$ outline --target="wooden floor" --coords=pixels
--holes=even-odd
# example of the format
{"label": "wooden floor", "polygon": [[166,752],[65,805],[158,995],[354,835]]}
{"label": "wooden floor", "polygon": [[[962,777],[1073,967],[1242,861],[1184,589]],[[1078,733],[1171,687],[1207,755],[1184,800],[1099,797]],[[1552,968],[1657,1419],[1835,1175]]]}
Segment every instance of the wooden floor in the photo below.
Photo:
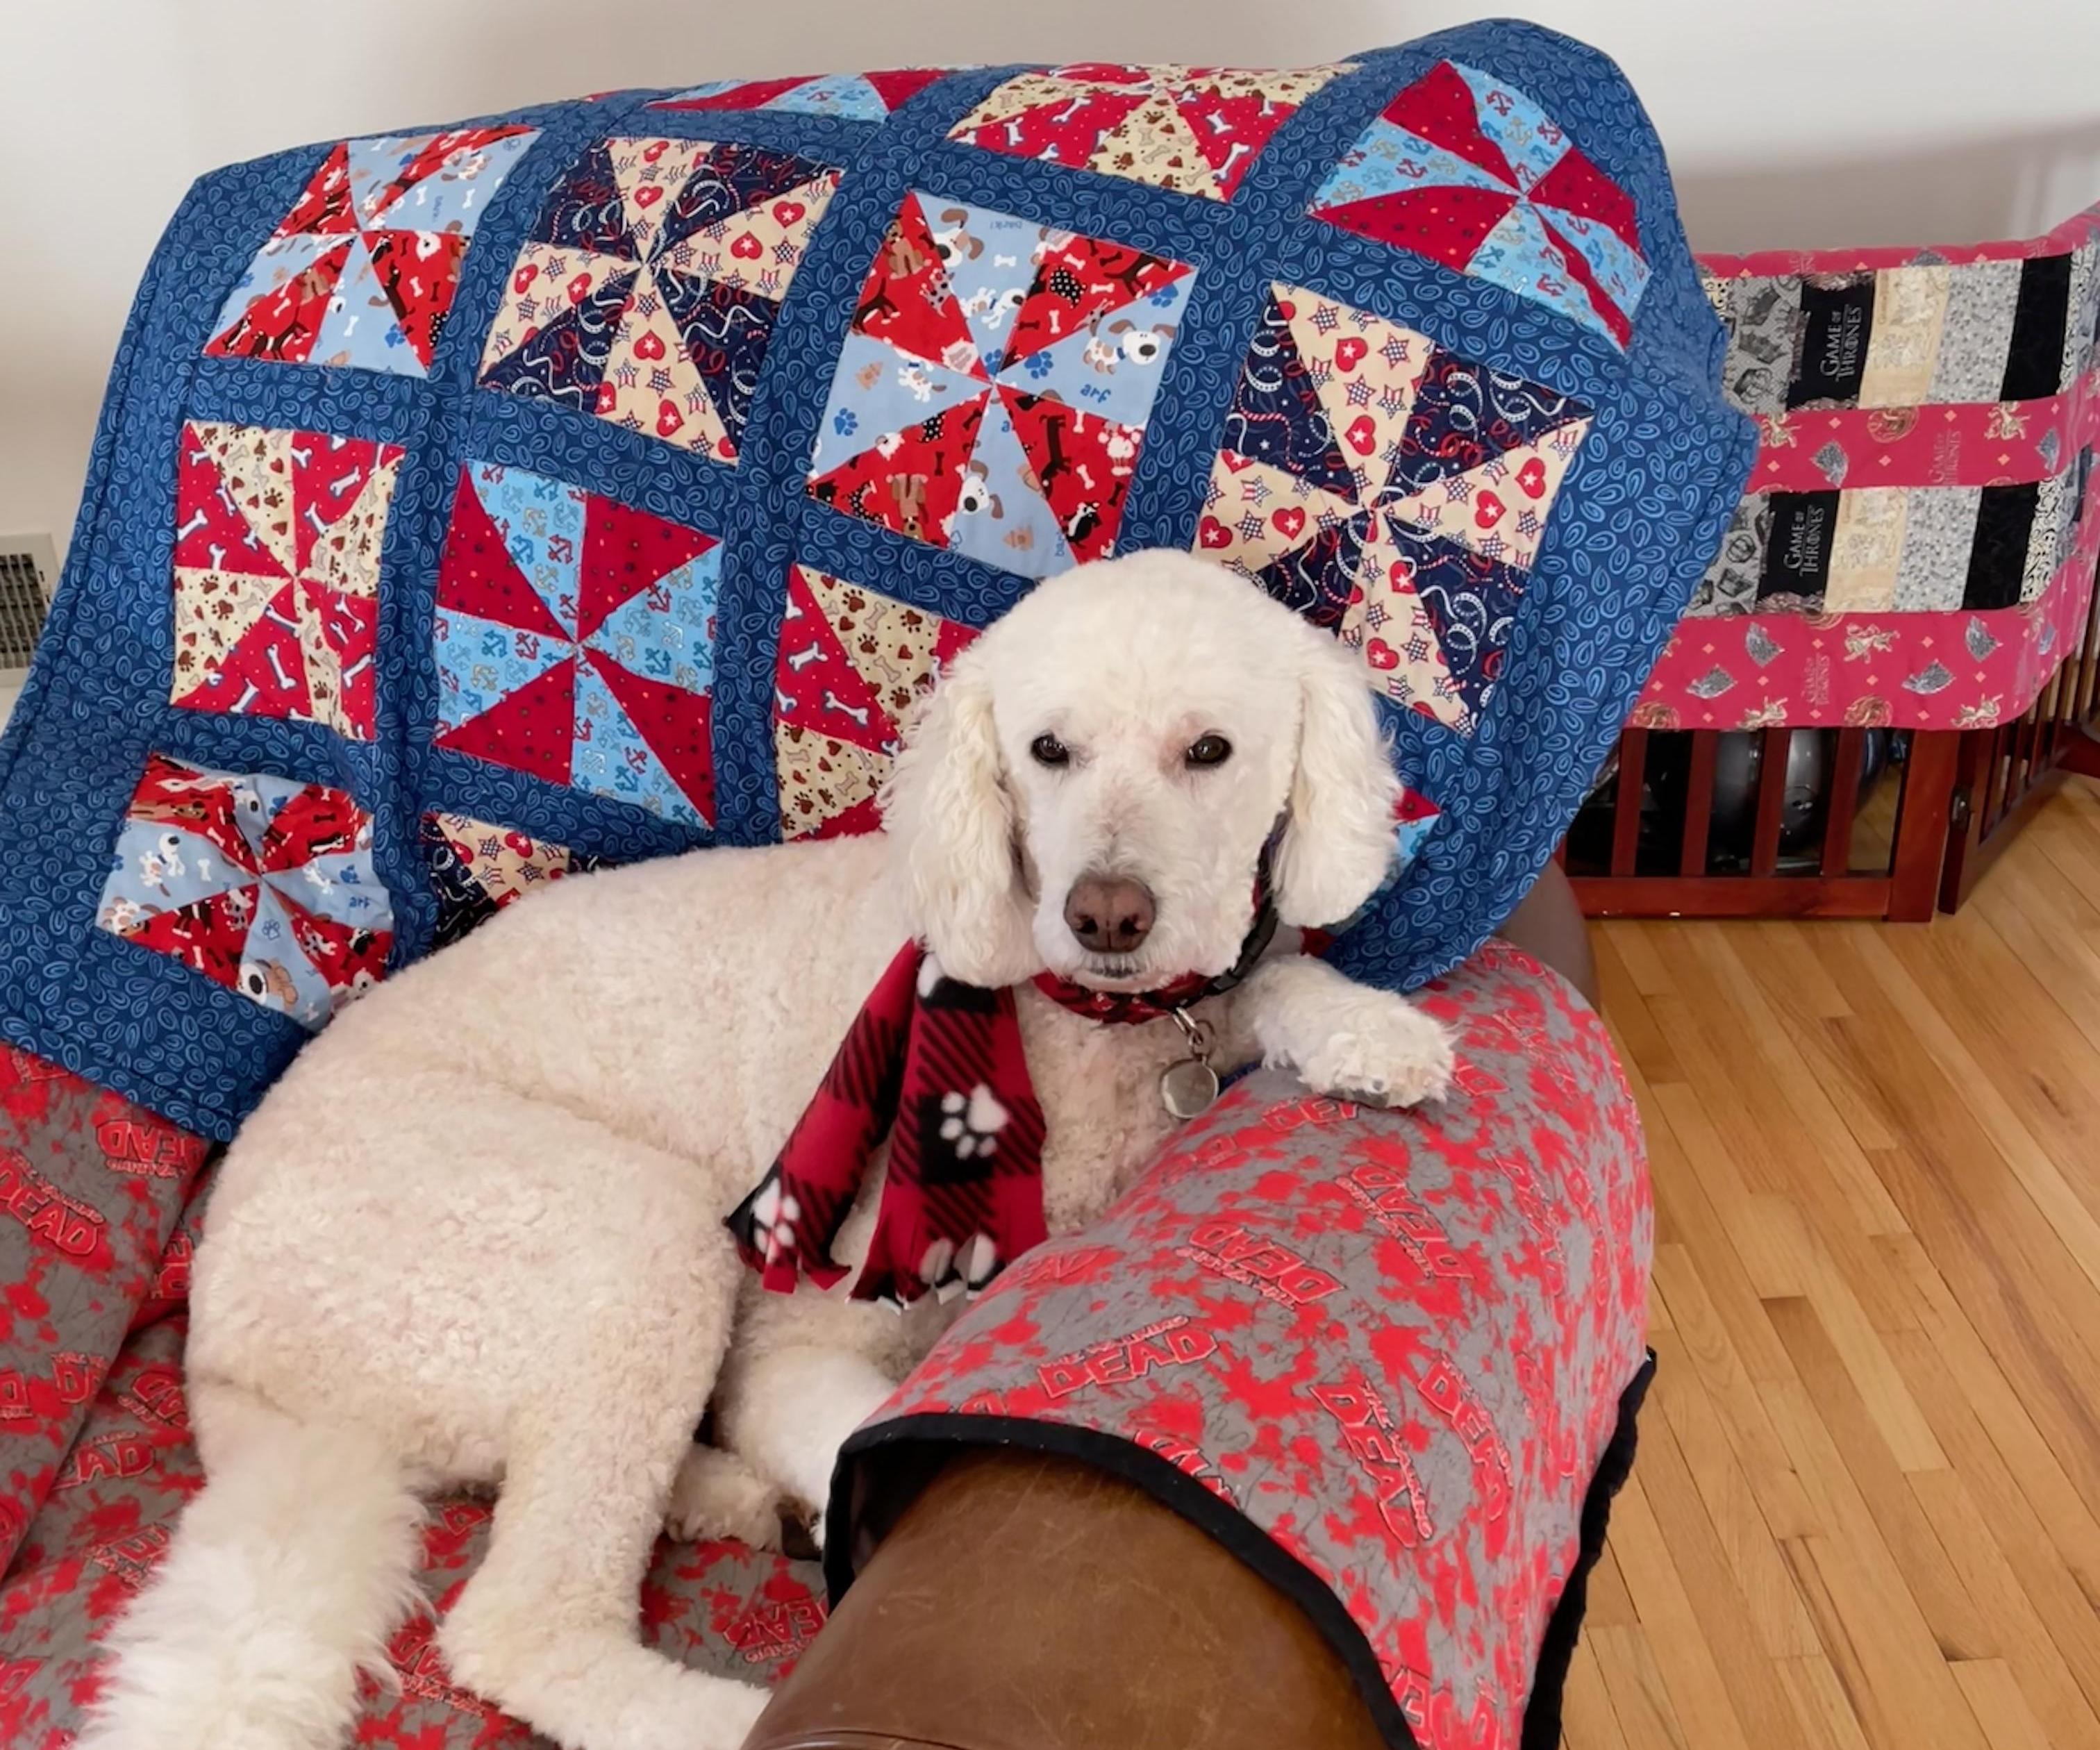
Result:
{"label": "wooden floor", "polygon": [[1676,1745],[1692,1749],[2100,1750],[2100,793],[2080,783],[2048,805],[1957,915],[1925,926],[1833,923],[1612,923],[1596,929],[1609,1018],[1647,1117],[1658,1217],[1651,1339],[1661,1359],[1632,1480],[1618,1501],[1566,1701],[1569,1750]]}

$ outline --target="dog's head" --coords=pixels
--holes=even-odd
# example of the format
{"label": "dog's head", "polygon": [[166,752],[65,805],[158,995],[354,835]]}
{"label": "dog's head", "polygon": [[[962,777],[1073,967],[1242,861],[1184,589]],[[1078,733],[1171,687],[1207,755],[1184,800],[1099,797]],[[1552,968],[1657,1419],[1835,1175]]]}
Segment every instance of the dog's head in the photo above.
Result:
{"label": "dog's head", "polygon": [[1271,888],[1282,923],[1314,927],[1348,918],[1377,890],[1391,866],[1396,786],[1361,666],[1354,654],[1235,574],[1184,553],[1154,550],[1085,566],[1040,585],[956,659],[914,721],[882,800],[916,932],[953,977],[986,986],[1014,983],[1043,970],[1105,990],[1149,990],[1188,973],[1216,975],[1233,965],[1252,920],[1256,871],[1266,842],[1280,826]]}

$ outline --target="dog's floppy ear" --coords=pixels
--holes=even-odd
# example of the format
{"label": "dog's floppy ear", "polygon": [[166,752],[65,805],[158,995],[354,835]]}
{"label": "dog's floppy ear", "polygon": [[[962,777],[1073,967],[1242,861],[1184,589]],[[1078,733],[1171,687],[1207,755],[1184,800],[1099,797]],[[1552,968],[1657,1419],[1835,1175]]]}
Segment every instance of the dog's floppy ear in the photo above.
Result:
{"label": "dog's floppy ear", "polygon": [[1395,811],[1399,789],[1369,688],[1369,674],[1355,652],[1309,624],[1299,642],[1302,715],[1298,758],[1289,798],[1286,823],[1273,873],[1278,916],[1286,924],[1312,928],[1337,923],[1356,913],[1385,882],[1396,853]]}
{"label": "dog's floppy ear", "polygon": [[915,931],[951,977],[972,985],[997,986],[1015,983],[1039,970],[1016,850],[1012,800],[1004,782],[986,666],[975,647],[960,654],[906,729],[904,745],[881,796],[882,812],[902,876]]}

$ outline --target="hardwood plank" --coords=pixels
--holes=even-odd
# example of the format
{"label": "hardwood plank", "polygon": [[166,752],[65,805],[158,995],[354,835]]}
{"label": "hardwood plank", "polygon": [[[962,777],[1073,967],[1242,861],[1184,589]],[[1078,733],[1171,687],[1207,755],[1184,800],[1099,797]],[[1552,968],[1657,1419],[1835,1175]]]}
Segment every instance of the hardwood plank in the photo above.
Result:
{"label": "hardwood plank", "polygon": [[2036,1717],[2010,1665],[2001,1660],[1959,1661],[1952,1667],[1974,1715],[1984,1729],[1992,1750],[2056,1750],[2062,1741],[2052,1739]]}
{"label": "hardwood plank", "polygon": [[1648,1132],[1657,1228],[1649,1339],[1660,1360],[1633,1478],[1619,1499],[1564,1709],[1568,1750],[2100,1750],[2100,789],[2075,779],[2036,809],[1956,915],[1918,928],[1854,922],[1608,922],[1595,929],[1604,1008]]}

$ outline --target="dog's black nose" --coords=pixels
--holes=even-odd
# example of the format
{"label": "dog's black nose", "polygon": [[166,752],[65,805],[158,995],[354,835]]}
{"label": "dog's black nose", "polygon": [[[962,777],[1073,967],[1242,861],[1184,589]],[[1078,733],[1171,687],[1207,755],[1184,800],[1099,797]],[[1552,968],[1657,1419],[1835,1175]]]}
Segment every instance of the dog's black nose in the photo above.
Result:
{"label": "dog's black nose", "polygon": [[1067,895],[1063,914],[1066,924],[1082,946],[1097,953],[1124,954],[1134,951],[1146,939],[1156,919],[1155,897],[1143,883],[1128,878],[1089,874],[1076,881]]}

